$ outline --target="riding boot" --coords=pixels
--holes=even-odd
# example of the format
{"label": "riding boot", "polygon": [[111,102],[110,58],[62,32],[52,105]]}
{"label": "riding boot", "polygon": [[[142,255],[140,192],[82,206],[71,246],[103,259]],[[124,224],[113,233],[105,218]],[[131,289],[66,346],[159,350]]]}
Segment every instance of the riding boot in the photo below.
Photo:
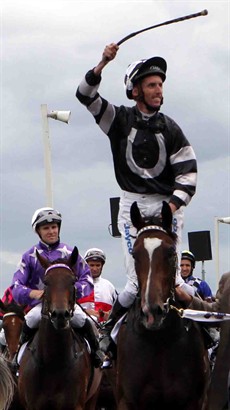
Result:
{"label": "riding boot", "polygon": [[102,330],[102,334],[99,342],[101,350],[106,354],[106,358],[103,363],[102,368],[108,368],[112,367],[112,358],[114,358],[115,343],[113,341],[110,336],[110,334],[113,328],[116,323],[128,310],[128,308],[122,306],[117,298],[113,306],[108,319],[106,323],[104,325]]}
{"label": "riding boot", "polygon": [[[32,339],[35,334],[37,330],[37,328],[30,328],[24,321],[23,325],[19,341],[19,345],[21,346],[25,343]],[[17,376],[18,376],[18,372],[19,366],[17,361],[18,351],[14,356],[10,365],[12,372]]]}
{"label": "riding boot", "polygon": [[6,348],[6,344],[5,333],[3,329],[1,329],[0,332],[0,354],[2,354],[4,352]]}
{"label": "riding boot", "polygon": [[32,339],[35,334],[37,330],[37,328],[30,328],[25,321],[23,324],[22,331],[20,336],[20,340],[19,341],[20,345],[22,345],[28,341]]}
{"label": "riding boot", "polygon": [[74,329],[77,333],[79,333],[88,340],[91,350],[91,354],[93,359],[93,363],[95,368],[100,367],[103,361],[105,356],[103,352],[100,350],[99,343],[94,331],[91,323],[89,319],[87,318],[86,317],[85,323],[83,327]]}

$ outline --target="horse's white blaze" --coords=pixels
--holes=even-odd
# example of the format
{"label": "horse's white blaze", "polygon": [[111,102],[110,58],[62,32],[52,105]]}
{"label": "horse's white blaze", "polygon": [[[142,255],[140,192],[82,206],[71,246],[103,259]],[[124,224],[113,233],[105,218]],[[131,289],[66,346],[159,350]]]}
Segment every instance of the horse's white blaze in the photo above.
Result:
{"label": "horse's white blaze", "polygon": [[161,240],[157,238],[145,238],[144,241],[144,246],[148,253],[149,257],[149,262],[150,260],[149,266],[149,270],[146,288],[145,296],[146,308],[150,307],[149,306],[148,300],[150,283],[151,267],[151,262],[153,254],[156,248],[159,248],[157,247],[161,246],[162,240]]}

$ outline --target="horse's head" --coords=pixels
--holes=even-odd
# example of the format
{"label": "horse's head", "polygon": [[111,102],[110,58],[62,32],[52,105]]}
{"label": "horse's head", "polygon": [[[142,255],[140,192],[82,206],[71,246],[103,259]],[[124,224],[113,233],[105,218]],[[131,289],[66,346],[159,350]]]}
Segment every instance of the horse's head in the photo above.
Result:
{"label": "horse's head", "polygon": [[136,202],[131,205],[131,219],[138,232],[137,237],[133,249],[133,255],[135,262],[135,267],[139,286],[141,302],[141,307],[143,315],[143,323],[146,328],[151,329],[157,329],[162,325],[167,312],[169,299],[173,296],[175,283],[176,265],[176,235],[172,233],[171,229],[172,221],[172,214],[169,205],[163,201],[162,214],[162,219],[154,217],[153,218],[143,219],[141,215]]}
{"label": "horse's head", "polygon": [[8,359],[12,360],[18,350],[19,346],[19,341],[23,323],[24,321],[24,311],[22,306],[20,306],[14,302],[8,303],[3,303],[0,299],[0,310],[3,314],[2,320],[3,322],[3,327],[5,335]]}
{"label": "horse's head", "polygon": [[72,253],[68,259],[62,259],[52,262],[52,263],[44,258],[37,252],[37,257],[42,266],[46,269],[44,279],[45,290],[43,297],[43,302],[42,315],[45,317],[49,317],[53,325],[57,329],[67,329],[70,325],[70,320],[73,314],[75,299],[75,283],[76,279],[72,270],[72,268],[76,262],[78,257],[78,250],[75,246]]}

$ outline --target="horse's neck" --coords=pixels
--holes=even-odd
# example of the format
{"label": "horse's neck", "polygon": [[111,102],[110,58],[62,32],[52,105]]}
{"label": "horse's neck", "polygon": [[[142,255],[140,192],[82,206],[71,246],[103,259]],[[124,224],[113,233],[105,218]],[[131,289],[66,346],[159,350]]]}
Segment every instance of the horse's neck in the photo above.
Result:
{"label": "horse's neck", "polygon": [[43,362],[49,362],[53,360],[58,360],[58,362],[65,362],[68,357],[73,357],[73,338],[71,328],[64,330],[59,331],[54,328],[51,322],[47,319],[41,319],[38,335],[38,353],[42,358]]}

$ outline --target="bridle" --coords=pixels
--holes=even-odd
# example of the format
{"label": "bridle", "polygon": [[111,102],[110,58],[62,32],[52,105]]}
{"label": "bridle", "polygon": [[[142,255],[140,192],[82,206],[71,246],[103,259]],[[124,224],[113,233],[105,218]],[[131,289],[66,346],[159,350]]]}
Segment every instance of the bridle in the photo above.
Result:
{"label": "bridle", "polygon": [[151,230],[156,230],[161,231],[167,234],[167,231],[165,230],[161,227],[157,225],[147,225],[149,226],[145,226],[138,231],[137,233],[137,237],[138,237],[144,232]]}
{"label": "bridle", "polygon": [[[169,296],[164,304],[164,310],[163,312],[165,316],[169,313],[169,311],[173,309],[177,311],[178,310],[178,315],[180,315],[180,312],[175,306],[175,289],[174,284],[173,285],[170,290],[170,296]],[[162,232],[168,235],[168,232],[160,226],[156,225],[149,225],[142,227],[137,233],[137,238],[143,233],[147,231],[152,231],[154,230]],[[177,260],[178,262],[178,257],[177,255],[175,246],[174,245],[175,250],[174,257],[174,266],[171,267],[174,269],[173,277],[174,277],[173,283],[176,283],[175,282],[176,270],[178,265]]]}
{"label": "bridle", "polygon": [[68,270],[72,273],[73,273],[71,268],[67,265],[62,263],[59,263],[51,265],[46,269],[45,273],[45,277],[47,273],[51,270],[57,268],[64,268]]}
{"label": "bridle", "polygon": [[[52,312],[50,312],[48,302],[45,297],[45,296],[47,293],[48,284],[44,286],[43,305],[41,314],[43,318],[48,319],[50,320],[53,325],[54,321],[52,317]],[[51,271],[53,269],[59,268],[63,268],[67,270],[73,274],[73,272],[71,268],[67,265],[62,263],[58,263],[51,265],[46,269],[44,277],[46,277],[47,273]],[[74,292],[73,299],[74,303],[70,310],[69,315],[70,313],[70,317],[73,317],[75,300],[76,298],[76,290],[74,286],[73,287]]]}

